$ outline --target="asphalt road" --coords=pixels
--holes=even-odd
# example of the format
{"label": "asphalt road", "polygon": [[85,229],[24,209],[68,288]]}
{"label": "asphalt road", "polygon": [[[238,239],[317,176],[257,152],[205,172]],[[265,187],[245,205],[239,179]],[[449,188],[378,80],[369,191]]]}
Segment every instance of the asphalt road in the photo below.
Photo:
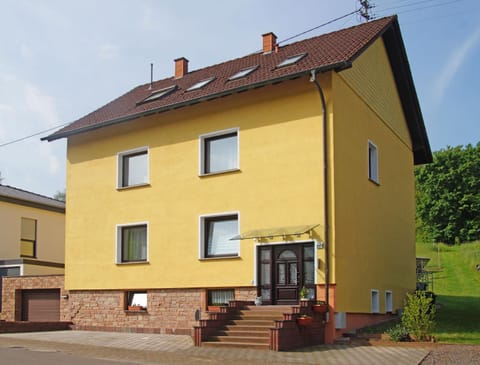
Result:
{"label": "asphalt road", "polygon": [[87,357],[83,357],[78,355],[51,350],[16,347],[10,347],[6,348],[0,348],[0,364],[31,365],[31,364],[40,365],[82,365],[86,364],[91,365],[114,365],[121,364],[123,365],[136,364],[131,362],[105,360]]}

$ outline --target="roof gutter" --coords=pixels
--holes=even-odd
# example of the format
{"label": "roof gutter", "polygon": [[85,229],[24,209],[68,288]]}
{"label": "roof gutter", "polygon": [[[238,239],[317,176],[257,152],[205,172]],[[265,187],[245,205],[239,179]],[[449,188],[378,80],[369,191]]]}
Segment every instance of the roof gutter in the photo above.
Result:
{"label": "roof gutter", "polygon": [[[273,79],[268,80],[217,93],[194,99],[183,102],[165,106],[158,108],[110,120],[100,123],[68,131],[54,133],[46,137],[42,137],[41,140],[51,141],[94,130],[126,122],[143,117],[176,109],[219,98],[233,94],[269,85],[280,82],[297,78],[304,75],[309,75],[313,70],[307,70]],[[326,72],[332,70],[339,71],[351,67],[351,62],[347,61],[333,64],[314,70],[316,71]]]}

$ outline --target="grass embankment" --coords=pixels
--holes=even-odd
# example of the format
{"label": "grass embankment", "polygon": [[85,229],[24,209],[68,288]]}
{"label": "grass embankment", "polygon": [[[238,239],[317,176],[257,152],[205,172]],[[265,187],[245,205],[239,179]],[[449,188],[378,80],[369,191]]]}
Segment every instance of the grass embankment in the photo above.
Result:
{"label": "grass embankment", "polygon": [[438,342],[461,343],[480,344],[480,272],[476,270],[475,266],[480,263],[480,242],[450,246],[442,244],[433,244],[417,243],[417,257],[427,257],[431,258],[427,268],[436,271],[434,275],[434,285],[433,290],[437,296],[437,302],[439,306],[436,317],[436,328],[434,334]]}

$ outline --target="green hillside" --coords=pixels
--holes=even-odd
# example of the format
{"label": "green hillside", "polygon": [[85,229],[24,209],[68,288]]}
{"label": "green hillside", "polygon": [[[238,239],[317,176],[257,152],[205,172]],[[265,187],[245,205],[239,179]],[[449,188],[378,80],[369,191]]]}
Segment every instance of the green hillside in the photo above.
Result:
{"label": "green hillside", "polygon": [[433,290],[437,295],[437,302],[440,306],[437,311],[437,326],[434,334],[438,341],[443,342],[480,344],[480,271],[476,271],[476,265],[480,263],[480,242],[449,246],[442,244],[433,244],[417,243],[417,257],[430,257],[430,262],[426,268],[435,271]]}

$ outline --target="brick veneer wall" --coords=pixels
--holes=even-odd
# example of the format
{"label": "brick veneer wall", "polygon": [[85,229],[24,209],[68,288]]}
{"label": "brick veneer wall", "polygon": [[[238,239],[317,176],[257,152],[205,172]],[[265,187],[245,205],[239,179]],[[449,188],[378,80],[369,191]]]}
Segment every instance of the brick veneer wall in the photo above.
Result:
{"label": "brick veneer wall", "polygon": [[[206,317],[207,301],[207,289],[147,289],[147,311],[126,311],[126,290],[79,290],[65,291],[64,286],[64,275],[50,275],[43,276],[5,277],[3,283],[3,306],[2,319],[8,321],[21,321],[21,291],[28,289],[60,289],[60,320],[73,323],[73,329],[136,332],[178,334],[184,334],[193,335],[193,326],[198,325],[198,319]],[[253,301],[256,296],[256,287],[246,287],[244,288],[235,288],[235,299]]]}
{"label": "brick veneer wall", "polygon": [[[125,290],[110,290],[104,291],[98,290],[70,291],[69,300],[71,307],[71,320],[74,324],[73,329],[135,332],[173,334],[182,334],[193,335],[193,326],[199,325],[198,316],[204,317],[207,304],[205,289],[148,289],[147,294],[147,311],[126,311]],[[242,300],[254,300],[256,295],[256,288],[235,288],[235,299]]]}
{"label": "brick veneer wall", "polygon": [[[68,292],[64,290],[64,275],[44,275],[42,276],[30,276],[8,277],[3,277],[2,298],[2,320],[9,321],[17,321],[21,320],[21,310],[22,300],[21,291],[31,289],[60,289],[60,295],[64,296],[68,294]],[[70,321],[69,305],[68,300],[60,298],[60,321]]]}

